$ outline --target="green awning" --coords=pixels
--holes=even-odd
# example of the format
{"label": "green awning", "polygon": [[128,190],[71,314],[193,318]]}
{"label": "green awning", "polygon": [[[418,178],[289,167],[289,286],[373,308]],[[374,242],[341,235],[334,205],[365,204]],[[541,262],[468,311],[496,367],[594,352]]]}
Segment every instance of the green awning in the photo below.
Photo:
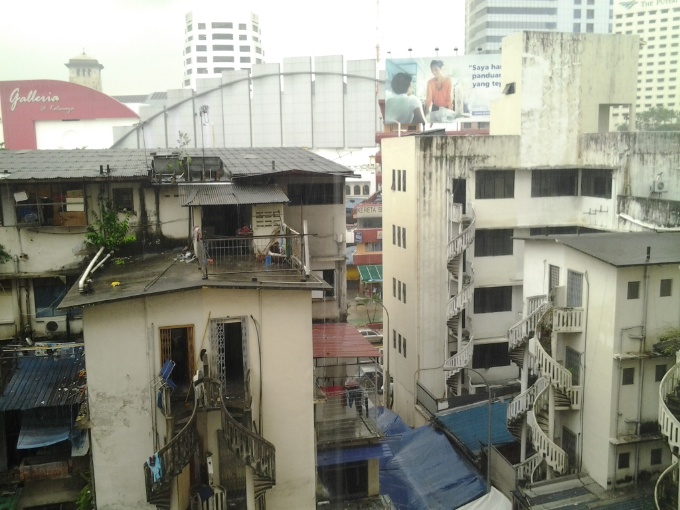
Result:
{"label": "green awning", "polygon": [[360,279],[365,283],[382,283],[383,279],[382,265],[366,265],[362,266],[357,266],[360,274]]}

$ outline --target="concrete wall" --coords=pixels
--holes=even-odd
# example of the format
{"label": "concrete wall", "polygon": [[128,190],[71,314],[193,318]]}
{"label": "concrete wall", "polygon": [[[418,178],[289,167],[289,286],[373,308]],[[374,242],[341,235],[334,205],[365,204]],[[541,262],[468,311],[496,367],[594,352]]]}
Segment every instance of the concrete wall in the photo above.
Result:
{"label": "concrete wall", "polygon": [[196,361],[202,348],[210,349],[209,333],[204,332],[210,318],[246,318],[253,419],[262,426],[261,435],[277,447],[277,484],[267,497],[272,508],[308,508],[314,505],[315,472],[312,376],[311,303],[309,291],[242,291],[206,289],[199,291],[172,294],[85,308],[84,318],[92,435],[93,458],[98,508],[146,508],[142,466],[145,460],[164,443],[164,429],[159,426],[159,437],[155,441],[152,415],[155,409],[150,383],[161,367],[159,327],[194,325],[194,354]]}

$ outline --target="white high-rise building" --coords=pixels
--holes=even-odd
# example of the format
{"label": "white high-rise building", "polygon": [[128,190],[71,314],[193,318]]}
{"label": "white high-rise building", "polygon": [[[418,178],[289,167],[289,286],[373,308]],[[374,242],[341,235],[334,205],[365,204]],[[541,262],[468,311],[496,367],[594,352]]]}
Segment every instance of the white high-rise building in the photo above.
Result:
{"label": "white high-rise building", "polygon": [[639,113],[655,107],[661,107],[673,110],[680,109],[680,97],[678,93],[678,82],[680,75],[678,64],[678,54],[680,47],[680,0],[657,0],[645,1],[617,0],[614,9],[614,32],[624,34],[638,34],[641,40],[638,71],[636,111]]}
{"label": "white high-rise building", "polygon": [[516,0],[466,0],[466,54],[500,52],[501,40],[507,35],[520,31],[540,31],[586,33],[611,33],[611,2],[600,0],[575,0],[571,1],[553,0],[538,1]]}
{"label": "white high-rise building", "polygon": [[196,78],[220,77],[222,72],[229,70],[250,69],[254,64],[263,62],[264,53],[261,38],[258,14],[229,7],[216,8],[194,9],[186,14],[184,60],[184,86],[196,89]]}

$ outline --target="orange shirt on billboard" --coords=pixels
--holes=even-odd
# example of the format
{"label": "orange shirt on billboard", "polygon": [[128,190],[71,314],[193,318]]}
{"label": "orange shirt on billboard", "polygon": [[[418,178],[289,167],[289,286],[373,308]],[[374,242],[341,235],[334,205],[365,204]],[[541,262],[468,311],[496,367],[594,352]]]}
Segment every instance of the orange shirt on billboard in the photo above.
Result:
{"label": "orange shirt on billboard", "polygon": [[439,81],[435,78],[429,79],[427,87],[427,91],[425,107],[428,112],[433,104],[438,107],[453,109],[452,104],[452,83],[450,78],[446,77],[443,80]]}

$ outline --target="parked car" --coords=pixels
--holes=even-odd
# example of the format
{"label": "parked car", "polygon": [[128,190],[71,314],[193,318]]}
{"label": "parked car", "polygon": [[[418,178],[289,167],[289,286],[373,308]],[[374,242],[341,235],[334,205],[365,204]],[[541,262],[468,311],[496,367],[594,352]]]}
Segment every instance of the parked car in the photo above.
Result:
{"label": "parked car", "polygon": [[371,343],[376,344],[382,344],[383,340],[383,335],[377,331],[373,329],[369,328],[359,328],[359,332]]}

